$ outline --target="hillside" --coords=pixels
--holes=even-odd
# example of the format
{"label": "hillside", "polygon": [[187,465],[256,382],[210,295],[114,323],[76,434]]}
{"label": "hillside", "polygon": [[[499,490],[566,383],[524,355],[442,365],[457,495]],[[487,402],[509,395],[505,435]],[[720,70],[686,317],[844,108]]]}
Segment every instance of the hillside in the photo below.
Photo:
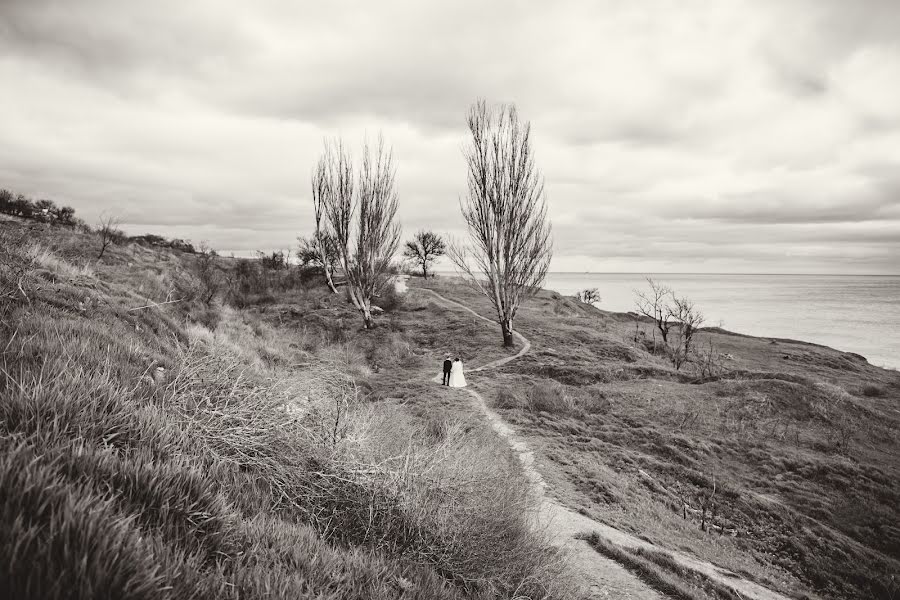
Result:
{"label": "hillside", "polygon": [[[465,310],[493,318],[488,301],[454,279],[411,280],[407,296],[384,295],[377,329],[367,331],[343,296],[332,295],[313,274],[271,261],[225,259],[141,239],[112,244],[98,261],[99,240],[84,229],[7,218],[0,222],[0,398],[0,565],[0,587],[11,598],[579,598],[590,594],[542,522],[534,478],[546,484],[542,493],[580,520],[576,529],[598,551],[596,564],[624,565],[667,598],[738,598],[735,592],[672,560],[675,552],[794,598],[892,598],[900,566],[900,446],[900,374],[870,366],[863,358],[802,342],[754,338],[711,329],[700,332],[699,347],[716,349],[710,369],[677,371],[648,342],[651,326],[630,315],[609,313],[548,291],[525,303],[515,323],[531,347],[501,348],[498,330]],[[502,421],[491,421],[468,395],[433,383],[447,352],[464,359],[472,392]],[[518,452],[498,433],[507,423],[515,433]],[[535,462],[522,461],[525,443]]]}
{"label": "hillside", "polygon": [[[799,341],[761,339],[713,329],[701,331],[698,347],[713,347],[718,357],[714,376],[675,371],[666,359],[650,352],[651,325],[626,314],[609,313],[550,292],[542,292],[519,311],[518,328],[532,343],[531,352],[478,385],[493,407],[535,451],[537,467],[556,497],[575,510],[654,544],[659,553],[617,547],[595,538],[597,550],[635,564],[638,570],[661,572],[683,578],[665,557],[665,549],[683,551],[791,597],[892,598],[897,593],[900,558],[900,373],[874,367],[858,356]],[[490,317],[493,312],[485,299],[451,279],[426,285]]]}
{"label": "hillside", "polygon": [[21,599],[90,598],[563,598],[576,596],[556,552],[530,526],[532,502],[515,456],[472,413],[441,394],[423,394],[441,342],[427,332],[406,330],[421,319],[421,306],[409,305],[384,315],[381,328],[367,333],[344,301],[292,270],[268,271],[254,261],[215,260],[224,277],[222,291],[208,306],[203,300],[200,254],[133,243],[113,244],[99,261],[97,236],[79,229],[10,219],[0,222],[1,348],[0,365],[0,596]]}

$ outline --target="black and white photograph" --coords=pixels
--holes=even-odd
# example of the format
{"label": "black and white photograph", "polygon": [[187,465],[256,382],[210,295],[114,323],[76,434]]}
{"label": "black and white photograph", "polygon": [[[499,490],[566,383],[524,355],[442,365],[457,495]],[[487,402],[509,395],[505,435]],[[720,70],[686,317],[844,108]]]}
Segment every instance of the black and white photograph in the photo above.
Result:
{"label": "black and white photograph", "polygon": [[0,0],[0,600],[900,600],[900,0],[645,0],[477,1]]}

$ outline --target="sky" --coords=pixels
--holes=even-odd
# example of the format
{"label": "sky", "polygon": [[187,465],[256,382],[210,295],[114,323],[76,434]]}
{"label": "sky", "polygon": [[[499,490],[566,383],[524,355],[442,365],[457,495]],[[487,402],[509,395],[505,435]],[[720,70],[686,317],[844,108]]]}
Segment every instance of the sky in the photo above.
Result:
{"label": "sky", "polygon": [[553,271],[900,274],[900,2],[893,0],[594,0],[581,2],[459,1],[300,2],[293,0],[230,1],[0,0],[0,187],[73,206],[90,223],[103,214],[119,217],[125,231],[190,239],[236,255],[292,246],[312,229],[310,174],[326,139],[340,137],[355,150],[380,133],[395,151],[403,235],[427,228],[460,240],[466,234],[458,205],[465,191],[466,110],[477,99],[515,103],[522,118],[531,122],[536,162],[543,173],[554,236]]}

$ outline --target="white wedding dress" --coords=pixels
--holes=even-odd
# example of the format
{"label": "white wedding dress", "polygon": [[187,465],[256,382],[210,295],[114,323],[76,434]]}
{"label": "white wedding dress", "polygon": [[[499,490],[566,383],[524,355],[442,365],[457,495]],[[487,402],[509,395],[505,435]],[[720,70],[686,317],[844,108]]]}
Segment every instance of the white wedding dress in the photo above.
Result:
{"label": "white wedding dress", "polygon": [[467,385],[463,371],[463,362],[458,360],[453,362],[452,370],[450,375],[449,386],[459,388]]}

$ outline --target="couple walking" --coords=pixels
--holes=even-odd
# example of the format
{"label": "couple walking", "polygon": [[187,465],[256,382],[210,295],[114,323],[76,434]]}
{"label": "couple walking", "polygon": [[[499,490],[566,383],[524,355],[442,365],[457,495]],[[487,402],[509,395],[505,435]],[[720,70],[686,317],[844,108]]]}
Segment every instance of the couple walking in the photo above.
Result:
{"label": "couple walking", "polygon": [[459,358],[453,359],[448,355],[443,363],[443,377],[442,384],[451,387],[466,387],[467,384],[463,372],[463,364]]}

